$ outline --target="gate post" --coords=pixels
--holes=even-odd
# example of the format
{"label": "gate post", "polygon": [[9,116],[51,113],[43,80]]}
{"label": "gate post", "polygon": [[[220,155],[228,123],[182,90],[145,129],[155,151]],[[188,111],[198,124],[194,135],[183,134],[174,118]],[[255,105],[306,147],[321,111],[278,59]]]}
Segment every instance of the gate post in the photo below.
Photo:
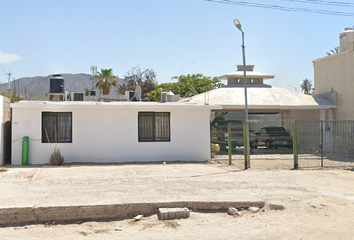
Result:
{"label": "gate post", "polygon": [[249,169],[250,167],[250,150],[249,141],[249,137],[246,136],[249,136],[249,123],[247,122],[243,124],[243,131],[244,149],[244,165],[245,169]]}
{"label": "gate post", "polygon": [[229,161],[229,165],[233,164],[232,163],[232,143],[231,139],[232,141],[231,136],[231,122],[228,122],[228,149]]}
{"label": "gate post", "polygon": [[324,153],[324,133],[323,135],[324,131],[324,121],[321,121],[321,166],[323,169],[324,165],[323,161]]}
{"label": "gate post", "polygon": [[297,123],[296,121],[293,125],[293,147],[294,163],[294,169],[298,169],[298,152],[297,135]]}

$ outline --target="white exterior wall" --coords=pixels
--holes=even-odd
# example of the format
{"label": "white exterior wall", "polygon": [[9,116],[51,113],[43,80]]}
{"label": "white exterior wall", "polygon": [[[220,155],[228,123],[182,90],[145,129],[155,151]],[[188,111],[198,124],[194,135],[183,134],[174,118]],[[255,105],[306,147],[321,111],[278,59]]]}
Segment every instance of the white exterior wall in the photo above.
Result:
{"label": "white exterior wall", "polygon": [[[186,109],[158,110],[161,112],[170,112],[170,142],[138,142],[138,111],[154,111],[147,109],[142,110],[132,109],[66,109],[54,110],[60,112],[72,112],[72,134],[73,138],[72,143],[57,143],[66,162],[132,162],[137,161],[141,162],[152,161],[205,161],[210,159],[210,109]],[[45,109],[35,108],[13,108],[12,140],[16,142],[12,142],[12,164],[17,165],[21,165],[22,151],[22,140],[16,141],[26,136],[30,137],[29,158],[29,164],[44,164],[49,163],[50,156],[53,151],[49,143],[41,143],[41,121],[42,111],[51,111],[47,108]],[[56,145],[52,143],[52,148]]]}

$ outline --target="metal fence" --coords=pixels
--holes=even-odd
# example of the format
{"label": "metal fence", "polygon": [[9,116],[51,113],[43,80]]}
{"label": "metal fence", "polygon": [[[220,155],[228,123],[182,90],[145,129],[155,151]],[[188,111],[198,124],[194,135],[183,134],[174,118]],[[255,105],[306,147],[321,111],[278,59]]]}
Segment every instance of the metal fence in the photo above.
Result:
{"label": "metal fence", "polygon": [[[219,162],[219,163],[230,164],[240,169],[244,169],[246,168],[244,148],[244,137],[247,132],[244,127],[246,125],[234,126],[231,124],[229,131],[227,123],[223,125],[219,124],[218,128],[211,128],[211,143],[219,144],[221,151],[217,153],[213,159]],[[255,169],[292,169],[294,164],[293,148],[277,147],[270,148],[263,145],[261,146],[256,146],[257,138],[254,131],[250,130],[249,144],[250,148],[250,168]]]}
{"label": "metal fence", "polygon": [[293,126],[294,150],[294,167],[304,168],[319,167],[349,167],[354,166],[354,121],[296,121]]}

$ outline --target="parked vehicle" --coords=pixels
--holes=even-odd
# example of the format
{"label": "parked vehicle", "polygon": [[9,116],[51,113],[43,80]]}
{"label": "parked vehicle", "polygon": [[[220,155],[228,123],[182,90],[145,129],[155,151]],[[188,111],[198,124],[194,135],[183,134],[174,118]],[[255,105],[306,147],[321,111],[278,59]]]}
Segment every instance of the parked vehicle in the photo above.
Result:
{"label": "parked vehicle", "polygon": [[280,127],[272,126],[270,127],[264,127],[259,130],[256,134],[256,142],[255,147],[262,146],[266,146],[267,149],[274,148],[283,147],[288,148],[292,148],[293,144],[292,138],[288,132],[286,131],[284,127]]}
{"label": "parked vehicle", "polygon": [[[224,151],[228,145],[228,141],[229,137],[228,132],[228,124],[231,123],[231,141],[232,149],[234,149],[238,147],[244,146],[243,131],[243,126],[242,121],[234,120],[220,120],[216,119],[212,122],[211,127],[211,142],[219,144],[220,148]],[[255,133],[253,130],[249,130],[249,134],[250,148],[254,148],[256,141]]]}

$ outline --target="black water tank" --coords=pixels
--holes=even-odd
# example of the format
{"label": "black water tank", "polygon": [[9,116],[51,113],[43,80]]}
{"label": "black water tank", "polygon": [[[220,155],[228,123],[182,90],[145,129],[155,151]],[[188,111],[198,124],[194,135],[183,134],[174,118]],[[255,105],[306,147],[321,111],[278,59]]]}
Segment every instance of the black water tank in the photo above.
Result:
{"label": "black water tank", "polygon": [[61,75],[53,75],[52,79],[51,77],[50,80],[50,93],[63,93],[65,92],[64,85],[64,78],[61,77]]}
{"label": "black water tank", "polygon": [[137,99],[133,96],[135,95],[135,91],[129,91],[129,101],[137,101]]}

